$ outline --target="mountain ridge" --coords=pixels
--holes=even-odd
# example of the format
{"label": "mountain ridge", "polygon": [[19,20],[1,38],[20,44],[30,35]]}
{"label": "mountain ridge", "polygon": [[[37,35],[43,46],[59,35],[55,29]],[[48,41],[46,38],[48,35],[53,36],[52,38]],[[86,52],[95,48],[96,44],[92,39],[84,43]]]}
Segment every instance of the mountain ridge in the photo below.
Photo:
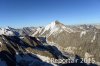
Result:
{"label": "mountain ridge", "polygon": [[[62,62],[61,65],[59,64],[45,62],[50,60],[50,58],[59,59],[68,59],[68,58],[72,60],[73,56],[74,58],[78,56],[81,58],[95,58],[96,64],[98,63],[96,62],[100,62],[100,58],[99,54],[100,46],[100,29],[93,25],[85,25],[73,26],[65,25],[59,22],[60,21],[55,21],[44,27],[26,27],[22,29],[15,29],[10,27],[6,28],[0,28],[0,33],[1,31],[0,38],[0,64],[6,64],[9,66],[13,65],[14,66],[18,65],[19,66],[23,66],[24,64],[28,64],[25,66],[34,66],[38,65],[37,63],[40,63],[39,66],[42,64],[46,66],[51,65],[49,66],[63,66]],[[14,34],[9,34],[9,31],[13,33]],[[30,60],[24,59],[26,58],[30,58]],[[38,62],[36,62],[31,62],[35,60]],[[85,63],[86,65],[87,66],[87,63]],[[7,62],[6,60],[7,58]],[[36,63],[36,65],[34,64]],[[64,65],[66,65],[65,63]],[[3,65],[5,66],[7,65]],[[99,53],[96,53],[97,52]],[[22,59],[19,59],[20,58]],[[45,58],[47,59],[44,59]],[[17,61],[14,61],[15,60]],[[13,63],[10,63],[11,62]]]}

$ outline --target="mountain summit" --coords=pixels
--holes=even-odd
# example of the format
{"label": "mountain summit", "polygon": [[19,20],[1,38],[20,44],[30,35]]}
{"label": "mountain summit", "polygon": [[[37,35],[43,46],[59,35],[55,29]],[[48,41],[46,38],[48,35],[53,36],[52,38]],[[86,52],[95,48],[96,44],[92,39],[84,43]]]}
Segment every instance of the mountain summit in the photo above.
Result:
{"label": "mountain summit", "polygon": [[53,23],[56,25],[65,25],[60,22],[61,21],[56,20],[52,22],[51,21],[51,25]]}
{"label": "mountain summit", "polygon": [[62,32],[66,32],[69,33],[74,32],[72,29],[63,24],[56,20],[56,21],[50,23],[52,24],[47,25],[44,29],[41,35],[48,34],[48,36],[52,35],[53,34],[54,35]]}
{"label": "mountain summit", "polygon": [[45,31],[46,30],[52,29],[51,30],[55,28],[60,27],[62,24],[63,26],[63,24],[56,20],[56,21],[50,23],[52,24],[50,24],[45,27]]}

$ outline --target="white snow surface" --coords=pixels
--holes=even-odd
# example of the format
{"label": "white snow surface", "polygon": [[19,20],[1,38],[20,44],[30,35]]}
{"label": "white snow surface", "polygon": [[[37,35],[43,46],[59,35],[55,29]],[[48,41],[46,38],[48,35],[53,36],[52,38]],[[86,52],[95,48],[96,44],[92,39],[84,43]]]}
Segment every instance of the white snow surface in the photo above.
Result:
{"label": "white snow surface", "polygon": [[47,62],[51,59],[48,57],[37,54],[35,54],[29,51],[30,50],[25,50],[29,53],[31,53],[35,55],[41,59],[42,61]]}
{"label": "white snow surface", "polygon": [[43,60],[41,61],[47,62],[51,59],[50,58],[45,56],[42,56],[38,54],[35,55],[41,59]]}
{"label": "white snow surface", "polygon": [[87,31],[82,31],[80,34],[80,38],[87,33],[85,32]]}
{"label": "white snow surface", "polygon": [[53,34],[60,33],[60,32],[65,31],[68,33],[75,32],[74,30],[68,27],[67,27],[64,25],[60,23],[56,23],[56,21],[53,22],[45,27],[44,31],[42,33],[43,35],[46,31],[50,31],[49,37],[52,33]]}
{"label": "white snow surface", "polygon": [[91,39],[92,44],[96,39],[96,33],[97,35],[96,31],[95,33],[92,40]]}
{"label": "white snow surface", "polygon": [[0,28],[0,35],[4,35],[11,36],[15,34],[10,30],[5,28]]}
{"label": "white snow surface", "polygon": [[54,32],[59,30],[59,26],[58,28],[57,26],[54,21],[53,23],[52,21],[52,23],[46,26],[44,32],[48,30],[50,30],[50,34],[52,34]]}
{"label": "white snow surface", "polygon": [[[37,56],[39,58],[44,62],[50,63],[48,62],[50,62],[50,58],[48,57],[37,54],[35,54],[31,52],[29,50],[25,50],[29,53],[32,53],[32,54]],[[52,65],[57,66],[56,64],[52,63],[51,62]]]}
{"label": "white snow surface", "polygon": [[0,42],[0,47],[2,47],[2,42]]}
{"label": "white snow surface", "polygon": [[46,30],[52,29],[56,28],[55,24],[56,26],[55,22],[52,22],[52,23],[46,26],[45,29]]}
{"label": "white snow surface", "polygon": [[33,34],[31,35],[33,36],[38,35],[36,34],[41,33],[43,28],[37,28],[36,32]]}

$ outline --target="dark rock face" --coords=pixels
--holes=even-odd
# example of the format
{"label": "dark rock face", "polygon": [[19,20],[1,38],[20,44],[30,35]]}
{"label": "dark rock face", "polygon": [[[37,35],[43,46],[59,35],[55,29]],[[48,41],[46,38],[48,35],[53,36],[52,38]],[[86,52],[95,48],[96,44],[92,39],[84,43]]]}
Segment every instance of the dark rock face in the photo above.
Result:
{"label": "dark rock face", "polygon": [[[46,46],[41,43],[44,42],[42,43],[46,42],[44,40],[45,38],[40,37],[36,37],[24,36],[23,40],[22,38],[21,40],[20,37],[16,36],[9,36],[1,35],[0,38],[0,42],[2,42],[2,46],[0,48],[0,52],[1,50],[0,55],[0,59],[1,61],[5,61],[6,65],[9,66],[17,66],[15,65],[20,66],[53,66],[53,65],[46,62],[43,62],[40,58],[35,55],[33,55],[36,53],[40,55],[42,55],[50,57],[52,56],[54,58],[59,58],[59,56],[63,58],[65,58],[57,48],[52,46],[46,45]],[[38,40],[36,39],[40,39],[40,41]],[[25,51],[27,50],[30,52]],[[33,54],[31,52],[35,53]],[[29,51],[28,49],[29,47]],[[46,54],[43,54],[44,53]]]}

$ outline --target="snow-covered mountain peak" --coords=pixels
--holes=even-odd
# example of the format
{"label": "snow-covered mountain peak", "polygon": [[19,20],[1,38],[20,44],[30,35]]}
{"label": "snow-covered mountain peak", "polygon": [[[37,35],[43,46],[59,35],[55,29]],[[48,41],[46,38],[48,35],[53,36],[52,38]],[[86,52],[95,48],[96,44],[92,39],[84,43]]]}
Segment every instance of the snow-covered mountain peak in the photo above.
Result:
{"label": "snow-covered mountain peak", "polygon": [[58,25],[63,24],[59,22],[61,21],[56,20],[53,22],[51,22],[56,24],[54,25]]}
{"label": "snow-covered mountain peak", "polygon": [[57,34],[56,35],[60,33],[65,32],[69,33],[74,32],[74,30],[67,26],[63,24],[56,20],[56,21],[51,22],[50,24],[46,26],[41,34],[42,35],[47,34],[47,36],[53,35]]}
{"label": "snow-covered mountain peak", "polygon": [[49,30],[50,28],[50,30],[58,28],[65,25],[63,25],[63,24],[56,20],[56,21],[51,22],[50,24],[45,27],[45,30]]}

